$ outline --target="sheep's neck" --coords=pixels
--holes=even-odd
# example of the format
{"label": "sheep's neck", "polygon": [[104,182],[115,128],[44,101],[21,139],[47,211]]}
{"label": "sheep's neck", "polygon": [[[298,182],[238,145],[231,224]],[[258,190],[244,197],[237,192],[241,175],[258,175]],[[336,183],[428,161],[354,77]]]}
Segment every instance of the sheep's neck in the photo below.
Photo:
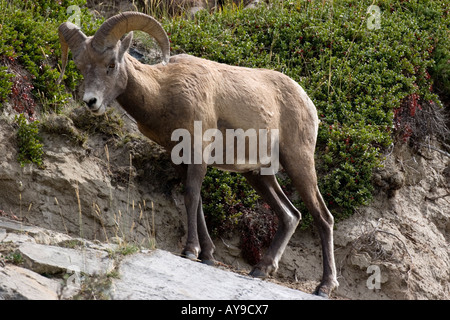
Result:
{"label": "sheep's neck", "polygon": [[164,145],[163,141],[159,141],[160,122],[156,119],[161,119],[162,111],[158,102],[160,87],[157,80],[159,76],[159,72],[157,68],[152,66],[142,64],[130,56],[127,56],[127,68],[128,82],[124,93],[117,97],[118,102],[125,110],[129,114],[137,121],[139,129],[148,137],[159,144]]}

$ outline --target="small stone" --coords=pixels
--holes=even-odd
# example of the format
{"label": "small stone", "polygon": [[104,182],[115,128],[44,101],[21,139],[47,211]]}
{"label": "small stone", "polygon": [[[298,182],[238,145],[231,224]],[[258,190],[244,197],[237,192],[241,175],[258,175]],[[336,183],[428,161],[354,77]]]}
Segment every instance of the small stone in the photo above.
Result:
{"label": "small stone", "polygon": [[62,272],[81,272],[90,275],[97,275],[109,273],[114,267],[113,261],[108,257],[108,253],[103,251],[85,248],[80,250],[46,245],[27,243],[23,243],[18,250],[22,255],[27,266],[34,271],[41,274],[54,274]]}
{"label": "small stone", "polygon": [[13,265],[6,265],[5,267],[0,269],[0,300],[57,300],[60,289],[60,284],[59,282],[42,276],[32,271]]}

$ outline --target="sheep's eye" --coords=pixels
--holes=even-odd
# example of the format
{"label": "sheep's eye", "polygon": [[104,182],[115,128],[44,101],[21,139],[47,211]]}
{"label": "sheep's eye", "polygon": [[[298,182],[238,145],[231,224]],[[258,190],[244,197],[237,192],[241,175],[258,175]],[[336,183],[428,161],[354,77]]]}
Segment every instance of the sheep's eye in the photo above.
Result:
{"label": "sheep's eye", "polygon": [[108,75],[110,71],[115,69],[116,66],[115,63],[112,63],[108,65],[107,68],[107,73]]}

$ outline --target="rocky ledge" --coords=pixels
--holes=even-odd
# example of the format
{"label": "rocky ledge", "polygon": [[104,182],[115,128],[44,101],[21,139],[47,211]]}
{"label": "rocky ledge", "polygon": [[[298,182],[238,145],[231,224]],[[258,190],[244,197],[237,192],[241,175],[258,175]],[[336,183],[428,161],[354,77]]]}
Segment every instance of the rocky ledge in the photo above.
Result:
{"label": "rocky ledge", "polygon": [[188,260],[163,250],[141,250],[117,240],[114,244],[89,241],[0,217],[0,299],[20,299],[43,300],[66,299],[120,299],[155,300],[159,299],[172,300],[176,299],[205,300],[246,300],[259,299],[274,300],[278,299],[301,300],[321,299],[318,297],[269,282],[234,273],[220,267],[212,267]]}

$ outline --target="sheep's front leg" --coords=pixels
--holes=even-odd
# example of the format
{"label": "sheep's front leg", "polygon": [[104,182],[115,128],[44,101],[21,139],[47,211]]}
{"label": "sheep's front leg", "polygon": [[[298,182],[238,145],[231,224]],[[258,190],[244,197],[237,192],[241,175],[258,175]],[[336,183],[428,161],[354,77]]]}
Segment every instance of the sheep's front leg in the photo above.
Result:
{"label": "sheep's front leg", "polygon": [[202,200],[200,195],[199,199],[199,203],[197,211],[197,218],[198,234],[201,248],[201,252],[199,258],[202,262],[208,265],[213,265],[215,264],[213,255],[215,247],[211,238],[208,231],[203,211],[202,204]]}
{"label": "sheep's front leg", "polygon": [[188,165],[185,183],[185,192],[184,196],[187,215],[188,231],[186,245],[182,253],[186,257],[190,259],[196,260],[200,252],[200,245],[197,225],[198,225],[198,209],[201,204],[200,197],[201,187],[203,179],[206,173],[206,165],[202,164],[191,164]]}

